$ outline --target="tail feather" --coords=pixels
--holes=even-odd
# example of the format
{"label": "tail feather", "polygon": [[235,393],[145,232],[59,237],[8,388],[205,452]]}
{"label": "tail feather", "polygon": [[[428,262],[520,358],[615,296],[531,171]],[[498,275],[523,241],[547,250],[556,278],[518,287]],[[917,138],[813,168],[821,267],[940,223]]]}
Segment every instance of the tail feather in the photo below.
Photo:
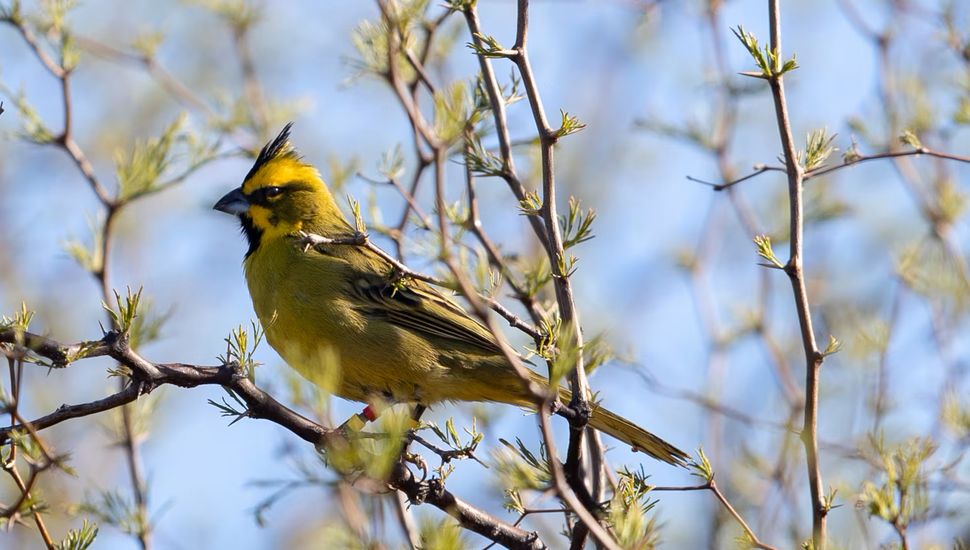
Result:
{"label": "tail feather", "polygon": [[634,451],[641,451],[656,459],[678,466],[684,467],[690,458],[688,454],[657,436],[647,431],[628,420],[602,407],[595,407],[589,421],[590,426],[619,440],[633,447]]}
{"label": "tail feather", "polygon": [[[659,437],[649,432],[630,421],[601,406],[594,406],[589,422],[590,426],[599,431],[607,434],[631,446],[634,451],[641,451],[658,460],[677,466],[686,467],[687,462],[691,459],[690,455]],[[559,389],[560,398],[565,402],[569,402],[572,394],[564,388]]]}

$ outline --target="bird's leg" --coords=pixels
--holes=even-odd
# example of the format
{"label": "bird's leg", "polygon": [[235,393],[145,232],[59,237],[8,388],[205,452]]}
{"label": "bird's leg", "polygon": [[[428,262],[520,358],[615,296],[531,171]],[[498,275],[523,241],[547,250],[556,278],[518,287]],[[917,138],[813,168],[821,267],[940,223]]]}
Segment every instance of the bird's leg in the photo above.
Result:
{"label": "bird's leg", "polygon": [[412,421],[417,425],[420,420],[420,418],[427,409],[427,406],[419,403],[414,405],[411,414]]}
{"label": "bird's leg", "polygon": [[411,437],[416,431],[419,426],[420,417],[427,410],[427,406],[418,403],[413,406],[411,410],[411,426],[408,435],[403,443],[402,450],[401,449],[402,455],[407,452],[407,450],[413,438]]}
{"label": "bird's leg", "polygon": [[367,405],[361,412],[354,415],[341,424],[337,429],[346,434],[360,432],[368,422],[372,422],[376,420],[386,407],[375,403]]}
{"label": "bird's leg", "polygon": [[412,435],[414,435],[419,425],[420,418],[427,408],[424,404],[416,403],[411,410],[411,427],[401,446],[400,455],[402,462],[411,462],[423,470],[422,481],[427,477],[428,470],[427,465],[421,456],[409,453],[408,449],[413,439]]}

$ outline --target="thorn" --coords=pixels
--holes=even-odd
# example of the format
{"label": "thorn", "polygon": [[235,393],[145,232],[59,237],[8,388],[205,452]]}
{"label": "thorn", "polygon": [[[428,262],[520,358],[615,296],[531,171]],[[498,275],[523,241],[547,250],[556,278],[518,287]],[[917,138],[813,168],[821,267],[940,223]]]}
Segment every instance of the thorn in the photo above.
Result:
{"label": "thorn", "polygon": [[743,71],[738,73],[739,75],[766,80],[768,79],[763,73],[754,71]]}

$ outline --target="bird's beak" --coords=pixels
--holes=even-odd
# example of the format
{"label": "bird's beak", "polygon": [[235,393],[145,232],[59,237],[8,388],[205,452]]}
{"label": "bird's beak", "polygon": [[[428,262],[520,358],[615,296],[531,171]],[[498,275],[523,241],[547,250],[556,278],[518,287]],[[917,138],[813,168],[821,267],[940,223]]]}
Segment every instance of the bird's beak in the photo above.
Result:
{"label": "bird's beak", "polygon": [[247,199],[240,188],[236,188],[221,198],[213,207],[213,209],[232,215],[241,215],[248,212],[249,204]]}

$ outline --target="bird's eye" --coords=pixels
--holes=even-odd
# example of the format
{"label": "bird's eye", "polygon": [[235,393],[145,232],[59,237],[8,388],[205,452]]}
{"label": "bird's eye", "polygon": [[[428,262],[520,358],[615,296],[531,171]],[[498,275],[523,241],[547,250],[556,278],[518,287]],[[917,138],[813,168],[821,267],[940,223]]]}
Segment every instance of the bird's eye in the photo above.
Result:
{"label": "bird's eye", "polygon": [[272,186],[264,188],[264,194],[266,198],[271,200],[276,198],[280,196],[283,192],[283,188],[276,186]]}

